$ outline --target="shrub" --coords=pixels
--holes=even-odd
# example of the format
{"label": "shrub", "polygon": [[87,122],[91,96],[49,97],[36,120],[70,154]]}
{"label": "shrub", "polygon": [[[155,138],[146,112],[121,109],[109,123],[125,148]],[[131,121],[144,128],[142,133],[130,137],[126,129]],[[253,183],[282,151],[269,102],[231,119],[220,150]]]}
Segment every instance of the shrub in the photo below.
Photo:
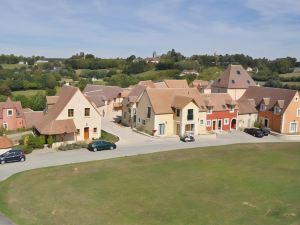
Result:
{"label": "shrub", "polygon": [[63,145],[59,147],[58,146],[58,150],[63,151],[74,150],[76,149],[87,148],[87,143],[83,142],[79,142],[75,143]]}
{"label": "shrub", "polygon": [[43,136],[35,136],[31,134],[23,136],[23,138],[21,142],[24,146],[28,146],[34,149],[39,149],[44,148],[45,141],[45,137]]}
{"label": "shrub", "polygon": [[254,127],[259,128],[262,126],[261,122],[257,121],[255,121],[254,126]]}
{"label": "shrub", "polygon": [[52,146],[55,141],[53,137],[51,136],[50,135],[47,139],[47,141],[48,147],[52,147]]}
{"label": "shrub", "polygon": [[31,146],[20,145],[15,147],[14,148],[14,149],[18,149],[22,150],[25,154],[29,154],[32,153],[33,149]]}

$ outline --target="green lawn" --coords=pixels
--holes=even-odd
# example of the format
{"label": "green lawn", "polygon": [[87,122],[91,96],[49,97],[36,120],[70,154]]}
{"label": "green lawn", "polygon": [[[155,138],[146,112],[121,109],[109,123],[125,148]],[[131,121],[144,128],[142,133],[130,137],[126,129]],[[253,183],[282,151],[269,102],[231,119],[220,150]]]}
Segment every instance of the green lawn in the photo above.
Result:
{"label": "green lawn", "polygon": [[281,77],[287,77],[285,78],[295,77],[299,77],[300,76],[300,72],[296,72],[292,73],[280,74]]}
{"label": "green lawn", "polygon": [[300,86],[300,82],[281,82],[284,84],[293,85]]}
{"label": "green lawn", "polygon": [[300,225],[300,143],[275,143],[273,144],[251,144],[224,146],[173,151],[78,164],[34,170],[15,175],[0,184],[0,210],[18,224],[27,225],[60,225],[64,224],[81,225],[121,225],[132,225],[136,224],[151,225],[259,225]]}
{"label": "green lawn", "polygon": [[101,130],[101,136],[100,140],[104,140],[110,142],[115,143],[119,141],[119,137],[103,130]]}
{"label": "green lawn", "polygon": [[150,70],[139,74],[133,75],[136,77],[140,80],[147,80],[160,81],[164,79],[174,79],[175,76],[179,74],[179,71],[177,70]]}
{"label": "green lawn", "polygon": [[39,92],[41,92],[45,93],[45,90],[27,90],[23,91],[16,91],[12,92],[13,97],[14,96],[19,95],[31,96],[34,95]]}
{"label": "green lawn", "polygon": [[28,65],[24,64],[1,64],[1,66],[5,69],[19,69],[23,67],[28,67]]}

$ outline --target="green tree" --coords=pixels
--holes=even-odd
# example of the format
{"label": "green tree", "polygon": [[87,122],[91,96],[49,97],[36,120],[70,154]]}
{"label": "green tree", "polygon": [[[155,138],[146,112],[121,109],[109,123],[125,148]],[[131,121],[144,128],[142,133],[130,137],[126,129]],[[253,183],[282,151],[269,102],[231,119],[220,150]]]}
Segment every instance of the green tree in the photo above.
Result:
{"label": "green tree", "polygon": [[0,95],[9,96],[11,95],[11,91],[9,87],[5,84],[1,84],[0,87]]}

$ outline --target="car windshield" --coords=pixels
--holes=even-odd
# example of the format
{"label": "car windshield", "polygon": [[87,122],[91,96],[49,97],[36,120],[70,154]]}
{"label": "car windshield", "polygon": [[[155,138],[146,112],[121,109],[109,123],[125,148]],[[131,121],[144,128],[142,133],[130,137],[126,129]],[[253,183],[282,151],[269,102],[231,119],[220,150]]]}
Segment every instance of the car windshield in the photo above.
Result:
{"label": "car windshield", "polygon": [[8,156],[11,152],[8,151],[8,152],[3,153],[1,156],[3,157]]}

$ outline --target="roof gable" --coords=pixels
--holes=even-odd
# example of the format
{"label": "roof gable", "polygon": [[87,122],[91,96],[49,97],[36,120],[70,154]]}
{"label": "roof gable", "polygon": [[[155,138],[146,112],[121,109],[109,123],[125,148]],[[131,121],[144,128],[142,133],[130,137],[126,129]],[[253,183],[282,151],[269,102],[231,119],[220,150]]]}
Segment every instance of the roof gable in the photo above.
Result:
{"label": "roof gable", "polygon": [[214,87],[238,89],[245,89],[249,87],[250,86],[256,86],[255,82],[245,69],[240,65],[232,65],[230,64],[224,72],[220,75],[219,79],[215,81],[212,85]]}

